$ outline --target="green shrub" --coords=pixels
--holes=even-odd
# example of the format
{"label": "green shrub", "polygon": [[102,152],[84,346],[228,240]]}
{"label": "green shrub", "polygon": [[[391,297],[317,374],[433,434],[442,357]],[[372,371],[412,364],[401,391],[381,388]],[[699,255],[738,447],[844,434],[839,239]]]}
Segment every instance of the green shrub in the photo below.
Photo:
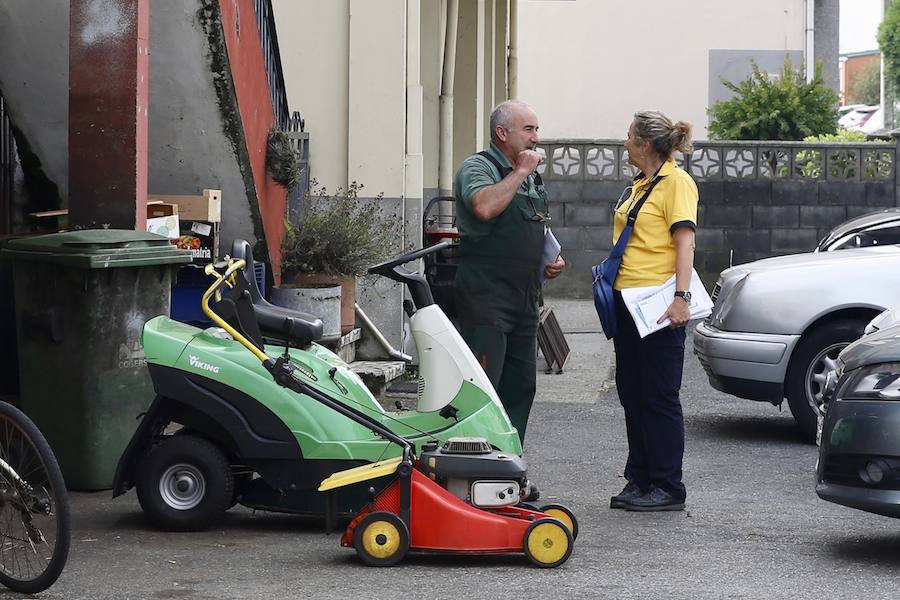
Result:
{"label": "green shrub", "polygon": [[854,130],[839,129],[836,133],[807,136],[802,140],[806,142],[844,142],[849,143],[866,142],[867,138],[866,134],[860,131]]}
{"label": "green shrub", "polygon": [[737,84],[723,80],[724,85],[737,95],[732,99],[716,102],[708,111],[711,117],[709,133],[711,139],[730,140],[770,140],[797,141],[811,135],[834,133],[837,128],[837,93],[823,83],[820,63],[816,68],[813,80],[807,84],[803,72],[794,69],[788,57],[779,76],[772,77],[761,71],[756,63],[752,62],[752,74],[746,79]]}
{"label": "green shrub", "polygon": [[307,199],[306,216],[298,226],[285,221],[285,233],[282,243],[282,272],[287,278],[297,273],[321,273],[345,276],[356,276],[364,274],[369,267],[386,258],[399,234],[397,224],[388,221],[381,204],[383,193],[371,200],[359,200],[357,195],[364,186],[354,181],[345,189],[338,187],[332,195],[313,179]]}

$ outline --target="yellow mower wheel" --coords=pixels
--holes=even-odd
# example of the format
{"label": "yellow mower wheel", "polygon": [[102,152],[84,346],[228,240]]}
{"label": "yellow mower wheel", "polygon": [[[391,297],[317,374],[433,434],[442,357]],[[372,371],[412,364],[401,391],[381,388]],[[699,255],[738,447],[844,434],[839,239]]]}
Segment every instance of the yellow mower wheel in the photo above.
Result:
{"label": "yellow mower wheel", "polygon": [[574,541],[571,533],[564,523],[553,518],[541,518],[531,523],[525,532],[523,544],[525,554],[534,565],[544,568],[551,568],[559,566],[567,560],[571,554]]}
{"label": "yellow mower wheel", "polygon": [[578,521],[573,512],[566,506],[558,504],[547,504],[538,509],[543,513],[562,522],[569,530],[572,535],[573,540],[577,540],[579,529]]}
{"label": "yellow mower wheel", "polygon": [[354,533],[354,545],[358,555],[365,564],[378,567],[393,566],[404,558],[409,549],[409,532],[403,521],[396,514],[381,511],[368,514],[357,524]]}

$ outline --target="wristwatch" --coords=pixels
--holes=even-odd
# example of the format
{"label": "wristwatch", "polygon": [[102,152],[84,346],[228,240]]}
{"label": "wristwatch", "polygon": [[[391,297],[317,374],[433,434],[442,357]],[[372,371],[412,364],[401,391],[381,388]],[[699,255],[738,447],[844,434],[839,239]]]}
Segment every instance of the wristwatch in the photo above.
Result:
{"label": "wristwatch", "polygon": [[674,293],[674,297],[681,297],[688,304],[690,304],[691,300],[691,292],[689,291],[675,291]]}

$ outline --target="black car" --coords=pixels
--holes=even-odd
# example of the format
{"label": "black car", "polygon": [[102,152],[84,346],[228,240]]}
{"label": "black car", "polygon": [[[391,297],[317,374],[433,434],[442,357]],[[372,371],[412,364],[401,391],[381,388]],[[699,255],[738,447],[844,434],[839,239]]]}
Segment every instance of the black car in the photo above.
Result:
{"label": "black car", "polygon": [[[831,373],[826,384],[826,401],[821,427],[816,492],[824,500],[890,517],[900,517],[900,323],[876,329],[845,348],[839,356],[837,370]],[[897,319],[881,319],[890,322]]]}

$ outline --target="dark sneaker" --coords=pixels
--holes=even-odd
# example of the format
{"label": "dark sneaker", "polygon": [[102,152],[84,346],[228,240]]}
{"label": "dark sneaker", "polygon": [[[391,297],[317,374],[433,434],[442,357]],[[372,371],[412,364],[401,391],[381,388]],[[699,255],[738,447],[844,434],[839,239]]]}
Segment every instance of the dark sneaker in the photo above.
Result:
{"label": "dark sneaker", "polygon": [[642,495],[644,493],[638,485],[630,481],[629,481],[618,495],[612,496],[610,499],[610,508],[614,509],[625,508],[627,502]]}
{"label": "dark sneaker", "polygon": [[685,506],[684,500],[676,498],[664,490],[659,488],[655,488],[649,492],[634,498],[626,502],[623,508],[629,511],[645,512],[660,511],[677,511],[684,510]]}

